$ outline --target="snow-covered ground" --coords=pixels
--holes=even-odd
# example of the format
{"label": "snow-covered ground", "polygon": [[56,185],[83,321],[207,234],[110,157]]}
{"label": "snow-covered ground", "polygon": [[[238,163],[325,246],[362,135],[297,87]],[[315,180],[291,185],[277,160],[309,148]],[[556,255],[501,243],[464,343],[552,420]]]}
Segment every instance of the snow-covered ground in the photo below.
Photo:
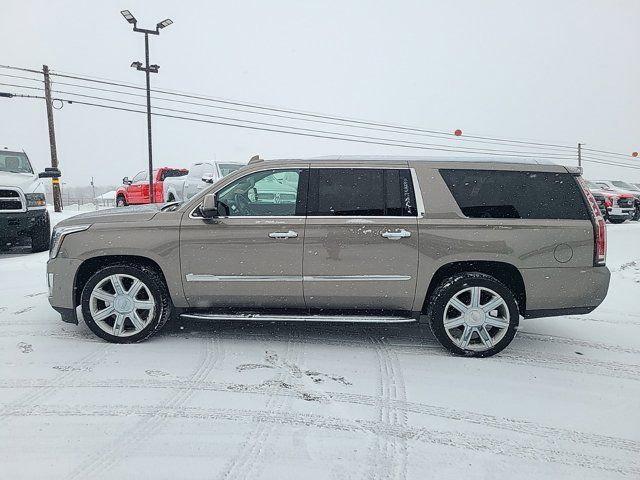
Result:
{"label": "snow-covered ground", "polygon": [[488,359],[467,359],[448,356],[424,326],[364,327],[360,325],[305,325],[174,322],[145,344],[113,346],[98,339],[86,327],[62,323],[46,301],[45,254],[29,254],[19,249],[0,256],[0,479],[112,478],[347,479],[355,478],[516,479],[564,478],[579,479],[640,478],[640,223],[609,225],[609,266],[614,274],[606,303],[590,315],[524,321],[515,341],[501,355]]}

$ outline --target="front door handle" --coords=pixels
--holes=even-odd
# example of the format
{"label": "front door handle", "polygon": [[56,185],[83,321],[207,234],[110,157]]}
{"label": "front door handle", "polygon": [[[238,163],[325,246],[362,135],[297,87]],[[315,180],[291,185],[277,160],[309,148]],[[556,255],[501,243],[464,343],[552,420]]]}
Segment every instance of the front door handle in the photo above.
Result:
{"label": "front door handle", "polygon": [[393,240],[398,240],[402,238],[410,237],[411,233],[410,232],[403,229],[400,229],[402,230],[391,232],[393,231],[387,231],[382,233],[381,236],[388,239]]}
{"label": "front door handle", "polygon": [[290,230],[286,232],[275,232],[269,233],[269,237],[272,238],[279,239],[294,238],[298,237],[298,233],[294,231]]}

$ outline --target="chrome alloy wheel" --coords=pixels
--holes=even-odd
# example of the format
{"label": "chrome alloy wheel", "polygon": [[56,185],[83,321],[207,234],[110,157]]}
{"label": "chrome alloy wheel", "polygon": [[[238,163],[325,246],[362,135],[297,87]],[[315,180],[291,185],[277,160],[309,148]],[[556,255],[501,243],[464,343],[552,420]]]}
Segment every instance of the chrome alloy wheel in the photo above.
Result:
{"label": "chrome alloy wheel", "polygon": [[507,304],[501,296],[488,288],[475,286],[463,289],[454,295],[445,306],[443,317],[443,322],[445,330],[450,339],[461,349],[476,351],[485,351],[495,346],[506,335],[510,322],[510,316]]}
{"label": "chrome alloy wheel", "polygon": [[91,315],[95,323],[105,332],[118,337],[127,337],[138,333],[145,328],[153,318],[156,306],[155,301],[148,287],[139,279],[130,275],[122,274],[114,274],[103,279],[91,290],[89,305]]}

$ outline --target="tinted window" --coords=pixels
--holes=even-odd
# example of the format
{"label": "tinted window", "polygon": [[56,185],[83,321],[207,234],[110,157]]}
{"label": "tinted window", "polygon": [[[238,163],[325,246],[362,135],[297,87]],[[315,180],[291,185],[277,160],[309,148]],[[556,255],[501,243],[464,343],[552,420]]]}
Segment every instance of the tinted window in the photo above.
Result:
{"label": "tinted window", "polygon": [[222,189],[217,195],[218,207],[223,216],[288,216],[304,214],[304,204],[303,197],[306,191],[303,170],[296,169],[292,170],[272,170],[253,173],[239,179]]}
{"label": "tinted window", "polygon": [[377,169],[322,168],[311,170],[308,215],[325,216],[416,216],[415,199],[410,173],[408,169]]}
{"label": "tinted window", "polygon": [[583,197],[573,176],[566,173],[497,171],[492,170],[441,170],[441,174],[464,215],[473,218],[512,218],[535,219],[588,219],[589,215]]}

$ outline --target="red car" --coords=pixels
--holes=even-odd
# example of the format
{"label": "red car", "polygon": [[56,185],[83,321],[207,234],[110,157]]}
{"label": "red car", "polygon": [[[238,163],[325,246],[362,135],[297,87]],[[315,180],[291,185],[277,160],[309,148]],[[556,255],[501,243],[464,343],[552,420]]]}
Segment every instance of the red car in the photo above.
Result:
{"label": "red car", "polygon": [[[116,206],[121,207],[129,205],[146,204],[150,203],[148,171],[147,169],[136,174],[131,180],[127,177],[123,177],[123,184],[116,192]],[[153,170],[154,177],[153,181],[154,195],[154,203],[163,203],[163,182],[166,178],[182,176],[188,174],[188,170],[184,169],[165,167]]]}

